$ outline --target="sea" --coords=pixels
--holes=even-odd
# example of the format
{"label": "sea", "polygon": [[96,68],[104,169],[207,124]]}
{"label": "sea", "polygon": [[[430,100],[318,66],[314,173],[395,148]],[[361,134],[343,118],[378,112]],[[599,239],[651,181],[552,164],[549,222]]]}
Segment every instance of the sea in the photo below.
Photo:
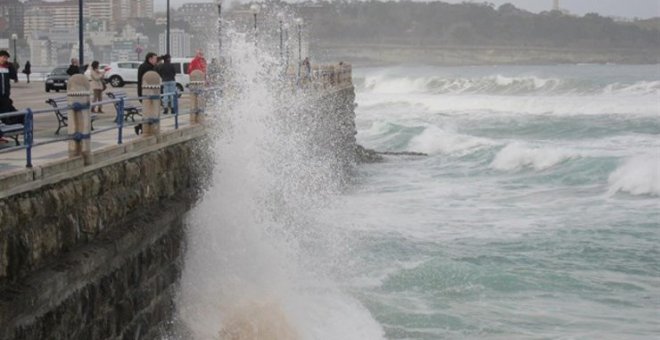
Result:
{"label": "sea", "polygon": [[177,306],[178,322],[188,330],[187,338],[210,339],[654,339],[660,338],[660,65],[570,65],[446,67],[423,65],[356,67],[353,71],[356,100],[356,139],[361,146],[381,152],[414,152],[420,154],[387,154],[382,162],[354,165],[347,180],[338,180],[331,159],[315,146],[303,124],[280,124],[284,113],[276,108],[296,102],[297,96],[276,94],[261,56],[243,55],[234,67],[245,83],[239,96],[218,120],[224,128],[214,140],[215,168],[202,200],[189,214],[187,248]]}

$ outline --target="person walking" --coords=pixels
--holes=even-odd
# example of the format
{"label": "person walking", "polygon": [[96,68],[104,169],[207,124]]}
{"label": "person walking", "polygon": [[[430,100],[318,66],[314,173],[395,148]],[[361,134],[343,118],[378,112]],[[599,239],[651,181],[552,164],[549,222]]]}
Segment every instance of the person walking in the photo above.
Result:
{"label": "person walking", "polygon": [[69,76],[73,76],[75,74],[79,74],[80,72],[80,68],[78,59],[72,57],[71,62],[66,72]]}
{"label": "person walking", "polygon": [[[93,102],[102,102],[102,94],[105,89],[104,78],[105,71],[99,70],[99,62],[95,60],[91,64],[89,68],[89,74],[90,88],[92,89],[93,93],[92,107],[91,112],[104,113],[102,110],[102,105],[93,106]],[[96,107],[96,111],[94,110]]]}
{"label": "person walking", "polygon": [[31,65],[30,61],[28,60],[24,66],[22,73],[24,73],[26,76],[28,85],[30,83]]}
{"label": "person walking", "polygon": [[[161,57],[163,62],[159,64],[155,68],[156,72],[160,75],[162,82],[162,94],[171,94],[178,95],[176,85],[176,79],[175,81],[176,71],[174,66],[171,62],[171,56],[167,54]],[[163,113],[165,114],[170,113],[174,113],[173,109],[174,103],[174,99],[172,95],[166,95],[162,97]]]}
{"label": "person walking", "polygon": [[[158,60],[157,53],[150,52],[146,54],[144,62],[139,66],[138,71],[138,76],[137,91],[138,97],[142,97],[142,79],[145,74],[150,71],[153,71]],[[134,127],[135,133],[139,135],[142,130],[142,124],[139,124]]]}
{"label": "person walking", "polygon": [[[0,113],[14,112],[16,110],[10,97],[11,95],[11,80],[18,83],[17,71],[13,64],[9,62],[10,54],[5,50],[0,50]],[[2,123],[7,124],[24,124],[24,116],[14,116],[2,119]],[[8,141],[0,136],[0,143],[7,143]]]}

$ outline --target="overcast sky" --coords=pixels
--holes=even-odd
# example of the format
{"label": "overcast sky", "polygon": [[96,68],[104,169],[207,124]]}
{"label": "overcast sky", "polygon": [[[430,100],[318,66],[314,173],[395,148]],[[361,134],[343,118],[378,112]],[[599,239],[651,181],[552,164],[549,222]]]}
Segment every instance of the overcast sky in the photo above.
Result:
{"label": "overcast sky", "polygon": [[[595,12],[605,16],[634,17],[644,18],[655,17],[660,17],[660,0],[560,0],[560,6],[575,14],[583,15],[590,12]],[[553,0],[487,0],[499,6],[504,3],[511,3],[521,8],[534,12],[538,12],[551,9]],[[211,0],[171,0],[171,6],[177,7],[184,3],[195,2],[214,2]],[[166,0],[155,0],[156,10],[164,10],[165,6]],[[458,3],[470,0],[443,0],[446,2]],[[484,2],[484,0],[471,0],[472,2]],[[230,3],[233,0],[223,0]]]}

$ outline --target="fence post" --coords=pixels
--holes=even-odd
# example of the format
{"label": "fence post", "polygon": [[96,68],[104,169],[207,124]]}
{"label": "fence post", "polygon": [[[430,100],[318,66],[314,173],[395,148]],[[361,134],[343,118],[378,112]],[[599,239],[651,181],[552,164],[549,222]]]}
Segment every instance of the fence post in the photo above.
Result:
{"label": "fence post", "polygon": [[69,157],[83,156],[85,165],[92,164],[91,143],[90,87],[89,82],[85,76],[80,74],[76,74],[71,77],[68,82],[67,92],[68,102],[70,109],[68,115],[68,132],[70,139],[68,147]]}
{"label": "fence post", "polygon": [[194,70],[190,75],[189,87],[191,90],[192,95],[191,98],[191,103],[190,124],[201,124],[203,121],[201,113],[201,109],[203,106],[203,97],[201,93],[205,83],[205,77],[204,73],[199,70]]}
{"label": "fence post", "polygon": [[147,137],[161,134],[160,133],[160,114],[162,110],[161,105],[161,95],[160,97],[161,80],[160,76],[155,71],[148,71],[142,78],[142,94],[148,98],[143,100],[143,112],[144,116],[143,121],[143,137]]}

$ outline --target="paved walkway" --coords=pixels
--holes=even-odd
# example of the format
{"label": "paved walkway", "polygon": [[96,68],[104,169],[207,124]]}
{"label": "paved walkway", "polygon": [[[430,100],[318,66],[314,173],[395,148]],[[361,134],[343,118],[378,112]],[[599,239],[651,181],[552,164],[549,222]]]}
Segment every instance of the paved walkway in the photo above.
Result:
{"label": "paved walkway", "polygon": [[[49,144],[34,146],[32,150],[32,165],[36,166],[56,160],[68,157],[68,141],[59,141],[67,137],[66,127],[61,129],[59,136],[55,134],[58,124],[54,113],[44,113],[35,116],[34,143],[38,144],[43,142],[56,141]],[[12,98],[17,109],[31,108],[35,110],[51,108],[45,101],[49,98],[65,96],[67,92],[53,93],[44,93],[43,82],[31,82],[30,84],[20,83],[12,86]],[[92,132],[92,150],[97,150],[109,146],[117,144],[118,129],[114,121],[116,114],[114,105],[104,105],[104,114],[98,114],[94,124],[95,131]],[[20,149],[0,154],[0,173],[26,168],[26,149]],[[124,143],[140,137],[135,134],[133,124],[129,119],[122,131]],[[173,115],[161,115],[161,131],[173,130],[175,124]],[[182,111],[189,109],[189,93],[184,93],[179,102]],[[130,85],[116,90],[125,91],[130,98],[137,96],[135,85]],[[180,115],[179,120],[179,127],[189,126],[190,115]],[[0,150],[15,147],[15,143],[11,139],[9,143],[0,144]],[[23,145],[22,135],[19,139]],[[111,86],[107,91],[112,91]]]}

